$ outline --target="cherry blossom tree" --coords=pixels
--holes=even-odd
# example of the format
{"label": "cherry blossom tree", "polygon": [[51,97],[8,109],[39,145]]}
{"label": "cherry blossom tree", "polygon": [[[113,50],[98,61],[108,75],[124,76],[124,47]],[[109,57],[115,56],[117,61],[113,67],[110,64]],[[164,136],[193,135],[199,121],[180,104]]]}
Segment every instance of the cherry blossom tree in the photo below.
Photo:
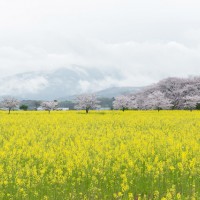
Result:
{"label": "cherry blossom tree", "polygon": [[128,109],[136,110],[139,109],[139,98],[138,100],[136,96],[129,97],[130,99],[130,100],[128,104]]}
{"label": "cherry blossom tree", "polygon": [[113,108],[119,110],[125,111],[126,109],[130,109],[131,105],[131,98],[128,96],[122,95],[117,97],[116,97],[113,103]]}
{"label": "cherry blossom tree", "polygon": [[84,94],[77,96],[75,102],[76,104],[75,109],[80,109],[78,110],[84,109],[88,114],[89,110],[98,108],[100,107],[99,102],[97,99],[96,95],[94,94]]}
{"label": "cherry blossom tree", "polygon": [[18,106],[19,106],[19,102],[16,98],[12,97],[3,97],[3,99],[1,103],[3,107],[7,108],[8,110],[8,114],[10,114],[10,111]]}
{"label": "cherry blossom tree", "polygon": [[149,90],[144,90],[140,92],[135,94],[131,95],[130,99],[131,101],[129,104],[130,109],[138,109],[142,110],[146,109],[145,102],[146,104],[146,100],[149,94]]}
{"label": "cherry blossom tree", "polygon": [[192,96],[187,96],[183,99],[185,100],[184,104],[184,108],[189,109],[191,111],[195,109],[198,103],[200,103],[200,96],[196,95]]}
{"label": "cherry blossom tree", "polygon": [[[136,101],[138,109],[153,109],[153,101],[155,106],[155,100],[163,105],[168,104],[168,102],[173,105],[169,106],[173,109],[183,109],[195,106],[191,104],[194,104],[200,95],[200,77],[191,77],[189,78],[169,78],[162,80],[156,84],[153,85],[136,94],[132,94],[134,101]],[[161,99],[158,101],[156,96],[160,96]],[[159,92],[163,94],[161,94],[157,94],[153,92]],[[154,94],[154,97],[151,95]]]}
{"label": "cherry blossom tree", "polygon": [[185,97],[190,96],[190,97],[198,95],[200,96],[200,77],[194,77],[190,78],[168,78],[161,81],[157,84],[156,89],[164,93],[167,98],[170,99],[174,109],[181,109],[185,108],[185,102],[187,98]]}
{"label": "cherry blossom tree", "polygon": [[42,102],[41,105],[43,109],[48,111],[50,115],[50,113],[51,110],[55,110],[58,105],[58,102],[56,101],[44,101],[46,102]]}
{"label": "cherry blossom tree", "polygon": [[162,92],[158,91],[156,91],[154,92],[148,96],[147,100],[146,98],[145,107],[148,109],[155,109],[159,111],[162,109],[170,109],[173,105],[171,104],[169,99],[165,97],[165,96]]}

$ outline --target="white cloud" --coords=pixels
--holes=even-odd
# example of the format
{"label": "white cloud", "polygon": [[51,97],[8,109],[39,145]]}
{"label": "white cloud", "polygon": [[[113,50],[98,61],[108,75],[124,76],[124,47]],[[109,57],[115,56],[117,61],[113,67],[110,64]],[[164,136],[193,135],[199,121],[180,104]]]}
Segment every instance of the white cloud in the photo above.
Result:
{"label": "white cloud", "polygon": [[[10,74],[27,70],[45,70],[56,69],[62,67],[70,67],[75,64],[87,68],[95,69],[95,68],[99,69],[103,72],[109,72],[107,73],[117,72],[124,76],[124,80],[120,80],[119,84],[124,85],[126,84],[131,85],[146,85],[153,81],[157,81],[162,78],[170,76],[177,76],[200,75],[199,67],[200,65],[200,48],[196,47],[189,47],[183,44],[176,42],[134,42],[132,41],[123,43],[111,44],[95,40],[89,40],[74,42],[70,52],[70,47],[66,47],[65,53],[49,53],[45,50],[34,48],[25,48],[25,50],[19,50],[11,48],[5,48],[7,47],[0,48],[0,61],[6,65],[4,71]],[[79,44],[81,48],[78,47]],[[29,68],[25,67],[29,66]]]}
{"label": "white cloud", "polygon": [[[103,81],[95,84],[80,82],[82,89],[85,90],[89,87],[100,88],[109,85],[114,85],[121,86],[132,85],[136,86],[149,84],[169,76],[177,76],[200,75],[200,39],[199,34],[200,10],[200,3],[196,0],[151,0],[153,1],[145,0],[138,1],[128,0],[76,0],[72,1],[66,0],[37,0],[33,1],[27,0],[8,0],[6,1],[0,1],[0,68],[1,73],[0,77],[28,71],[52,70],[62,67],[67,67],[71,68],[75,65],[83,66],[83,68],[100,69],[106,74]],[[116,72],[124,78],[119,80],[115,73]],[[39,86],[42,81],[38,79]],[[26,84],[22,85],[26,90]]]}
{"label": "white cloud", "polygon": [[79,80],[78,82],[80,86],[81,92],[83,93],[87,92],[90,88],[91,87],[91,83],[89,81],[83,80]]}
{"label": "white cloud", "polygon": [[48,82],[44,77],[40,76],[32,78],[28,77],[23,77],[19,78],[17,77],[6,80],[0,81],[0,92],[1,96],[8,95],[10,95],[14,93],[23,96],[24,93],[31,93],[33,94],[38,92],[48,86]]}

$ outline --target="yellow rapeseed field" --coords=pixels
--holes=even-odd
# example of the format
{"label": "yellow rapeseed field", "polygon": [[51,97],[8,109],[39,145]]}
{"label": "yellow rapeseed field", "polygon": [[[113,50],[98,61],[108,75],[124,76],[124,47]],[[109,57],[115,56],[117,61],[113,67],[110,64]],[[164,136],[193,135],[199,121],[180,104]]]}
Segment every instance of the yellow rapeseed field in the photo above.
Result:
{"label": "yellow rapeseed field", "polygon": [[124,112],[120,111],[92,111],[86,115],[84,111],[55,111],[50,114],[44,111],[38,112],[27,112],[17,111],[13,112],[9,115],[3,111],[0,114],[0,199],[14,199],[40,200],[85,199],[92,200],[99,199],[101,200],[124,199],[185,200],[183,199],[194,200],[200,199],[200,112],[196,111],[128,111]]}

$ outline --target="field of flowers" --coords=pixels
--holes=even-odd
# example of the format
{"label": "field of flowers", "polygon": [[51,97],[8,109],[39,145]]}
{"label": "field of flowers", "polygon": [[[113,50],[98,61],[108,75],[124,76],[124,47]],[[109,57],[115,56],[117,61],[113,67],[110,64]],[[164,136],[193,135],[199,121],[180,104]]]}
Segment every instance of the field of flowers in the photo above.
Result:
{"label": "field of flowers", "polygon": [[70,111],[64,112],[56,111],[49,114],[46,112],[27,112],[17,111],[13,112],[9,115],[2,111],[0,114],[0,199],[29,199],[33,200],[42,199],[60,200],[65,199],[75,199],[79,200],[84,199],[93,200],[98,199],[102,200],[121,199],[143,199],[182,200],[186,199],[191,200],[200,199],[200,112],[196,111],[191,112],[187,111],[129,111],[125,112],[115,111],[109,111],[103,112],[93,111],[86,115],[85,112]]}

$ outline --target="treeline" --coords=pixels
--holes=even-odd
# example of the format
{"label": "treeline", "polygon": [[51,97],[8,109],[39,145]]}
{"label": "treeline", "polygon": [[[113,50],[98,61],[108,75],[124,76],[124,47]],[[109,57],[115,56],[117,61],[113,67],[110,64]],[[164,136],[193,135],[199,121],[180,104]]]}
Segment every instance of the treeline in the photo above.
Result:
{"label": "treeline", "polygon": [[199,109],[200,105],[200,77],[194,77],[190,78],[168,78],[161,81],[156,84],[150,86],[138,93],[125,96],[121,96],[116,98],[114,102],[114,108],[123,110],[128,109],[137,109],[144,110],[155,109],[159,110],[164,109],[187,109],[191,110],[195,109]]}
{"label": "treeline", "polygon": [[18,100],[12,97],[7,98],[5,97],[1,103],[3,107],[9,110],[9,114],[12,109],[17,108],[24,110],[39,110],[40,107],[42,111],[43,110],[48,110],[49,112],[52,110],[63,110],[60,108],[66,108],[70,110],[79,109],[84,109],[88,113],[89,110],[94,109],[110,110],[114,109],[119,110],[148,110],[153,109],[151,110],[173,109],[190,109],[188,110],[200,109],[200,77],[194,77],[190,78],[169,78],[162,80],[156,84],[150,86],[137,93],[110,98],[99,98],[94,94],[87,94],[79,95],[72,101],[60,101],[55,100],[51,101],[38,101],[32,100],[19,102]]}
{"label": "treeline", "polygon": [[[24,110],[36,110],[42,105],[40,104],[44,101],[38,100],[22,100],[19,105],[19,109]],[[103,109],[108,109],[112,110],[113,109],[113,105],[114,97],[112,98],[97,98],[99,102],[100,107]],[[67,100],[65,101],[58,101],[58,105],[56,105],[60,108],[69,108],[69,110],[75,110],[75,108],[76,104],[74,100]]]}

